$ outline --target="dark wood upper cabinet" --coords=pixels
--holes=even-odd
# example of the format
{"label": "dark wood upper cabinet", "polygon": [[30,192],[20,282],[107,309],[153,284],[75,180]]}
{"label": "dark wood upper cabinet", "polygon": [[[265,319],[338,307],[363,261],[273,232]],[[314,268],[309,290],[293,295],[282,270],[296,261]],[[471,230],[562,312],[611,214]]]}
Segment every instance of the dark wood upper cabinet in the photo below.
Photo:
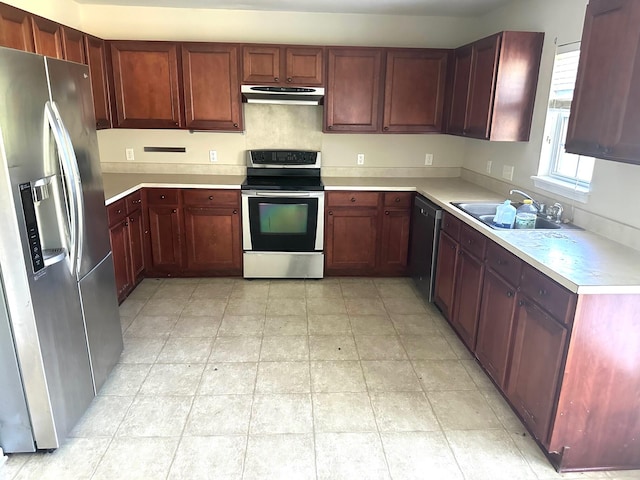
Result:
{"label": "dark wood upper cabinet", "polygon": [[637,107],[640,103],[640,2],[633,0],[591,0],[588,6],[582,38],[580,60],[573,102],[569,119],[566,147],[567,152],[630,163],[640,164],[640,111]]}
{"label": "dark wood upper cabinet", "polygon": [[59,24],[41,17],[32,16],[31,18],[34,40],[35,52],[39,54],[55,58],[64,59],[62,33],[62,26]]}
{"label": "dark wood upper cabinet", "polygon": [[6,4],[0,3],[0,46],[31,52],[34,52],[33,36],[31,22],[31,15],[27,12],[13,7]]}
{"label": "dark wood upper cabinet", "polygon": [[505,31],[480,40],[457,50],[455,56],[453,91],[447,129],[448,133],[495,141],[528,141],[529,137],[543,43],[544,34],[535,32],[517,32]]}
{"label": "dark wood upper cabinet", "polygon": [[290,47],[259,45],[244,45],[243,49],[242,62],[242,83],[249,84],[272,84],[317,86],[323,84],[323,47]]}
{"label": "dark wood upper cabinet", "polygon": [[210,43],[197,44],[185,44],[181,45],[182,73],[184,92],[186,127],[194,129],[226,130],[237,131],[242,130],[242,114],[239,77],[238,46]]}
{"label": "dark wood upper cabinet", "polygon": [[334,132],[338,131],[351,132],[377,132],[380,128],[380,118],[379,109],[381,96],[382,58],[383,50],[370,48],[352,49],[332,48],[328,50],[327,85],[324,113],[324,131]]}
{"label": "dark wood upper cabinet", "polygon": [[78,63],[87,64],[84,40],[84,33],[80,31],[63,26],[61,27],[62,37],[63,53],[64,59]]}
{"label": "dark wood upper cabinet", "polygon": [[394,50],[387,52],[384,101],[383,132],[438,132],[442,130],[443,111],[447,73],[448,50]]}
{"label": "dark wood upper cabinet", "polygon": [[85,35],[85,57],[89,68],[93,95],[96,124],[96,128],[101,129],[112,127],[111,104],[109,86],[109,79],[107,71],[107,55],[105,42],[101,39],[87,35]]}
{"label": "dark wood upper cabinet", "polygon": [[129,128],[179,128],[184,124],[181,108],[177,44],[168,42],[124,41],[109,42],[111,54],[115,95],[115,105],[116,113],[113,126]]}

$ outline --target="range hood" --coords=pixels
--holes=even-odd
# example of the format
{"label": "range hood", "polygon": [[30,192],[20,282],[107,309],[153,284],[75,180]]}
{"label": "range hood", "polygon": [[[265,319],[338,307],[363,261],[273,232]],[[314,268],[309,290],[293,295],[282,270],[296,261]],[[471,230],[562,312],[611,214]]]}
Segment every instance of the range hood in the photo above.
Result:
{"label": "range hood", "polygon": [[251,103],[274,104],[297,105],[318,105],[322,104],[324,95],[324,88],[318,87],[289,87],[271,86],[249,85],[241,85],[241,91],[244,102]]}

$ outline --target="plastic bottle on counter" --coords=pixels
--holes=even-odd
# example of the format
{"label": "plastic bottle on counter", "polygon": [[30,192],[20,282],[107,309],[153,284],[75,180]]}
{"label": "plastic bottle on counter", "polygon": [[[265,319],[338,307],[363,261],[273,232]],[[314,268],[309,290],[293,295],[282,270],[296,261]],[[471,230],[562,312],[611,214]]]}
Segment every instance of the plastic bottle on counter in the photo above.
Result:
{"label": "plastic bottle on counter", "polygon": [[514,223],[516,216],[516,208],[512,206],[510,200],[505,200],[505,202],[497,207],[493,222],[494,225],[499,228],[512,229],[514,225]]}
{"label": "plastic bottle on counter", "polygon": [[525,199],[520,207],[518,207],[516,211],[515,226],[516,229],[534,229],[536,224],[537,214],[537,210],[533,203],[531,199]]}

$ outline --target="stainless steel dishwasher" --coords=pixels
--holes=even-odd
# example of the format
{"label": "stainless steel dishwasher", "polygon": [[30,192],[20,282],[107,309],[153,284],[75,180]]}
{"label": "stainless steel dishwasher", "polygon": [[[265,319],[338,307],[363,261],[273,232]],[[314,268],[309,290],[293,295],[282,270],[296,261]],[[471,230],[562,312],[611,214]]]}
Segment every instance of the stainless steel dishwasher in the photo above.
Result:
{"label": "stainless steel dishwasher", "polygon": [[409,270],[417,289],[422,296],[431,303],[433,298],[437,253],[442,214],[442,209],[422,196],[418,195],[415,198],[412,216],[412,232],[409,262]]}

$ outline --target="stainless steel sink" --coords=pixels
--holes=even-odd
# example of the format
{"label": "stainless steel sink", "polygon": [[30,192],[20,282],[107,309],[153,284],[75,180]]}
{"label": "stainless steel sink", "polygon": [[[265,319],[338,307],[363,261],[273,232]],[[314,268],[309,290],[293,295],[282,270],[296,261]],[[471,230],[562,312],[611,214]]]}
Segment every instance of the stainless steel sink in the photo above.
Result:
{"label": "stainless steel sink", "polygon": [[[484,202],[452,202],[453,205],[494,229],[502,229],[492,224],[495,216],[497,207],[502,204],[502,202],[498,203]],[[570,224],[558,224],[550,220],[543,216],[539,215],[537,218],[535,228],[537,230],[554,230],[566,228],[575,229],[579,228]],[[521,229],[524,231],[532,229]]]}

